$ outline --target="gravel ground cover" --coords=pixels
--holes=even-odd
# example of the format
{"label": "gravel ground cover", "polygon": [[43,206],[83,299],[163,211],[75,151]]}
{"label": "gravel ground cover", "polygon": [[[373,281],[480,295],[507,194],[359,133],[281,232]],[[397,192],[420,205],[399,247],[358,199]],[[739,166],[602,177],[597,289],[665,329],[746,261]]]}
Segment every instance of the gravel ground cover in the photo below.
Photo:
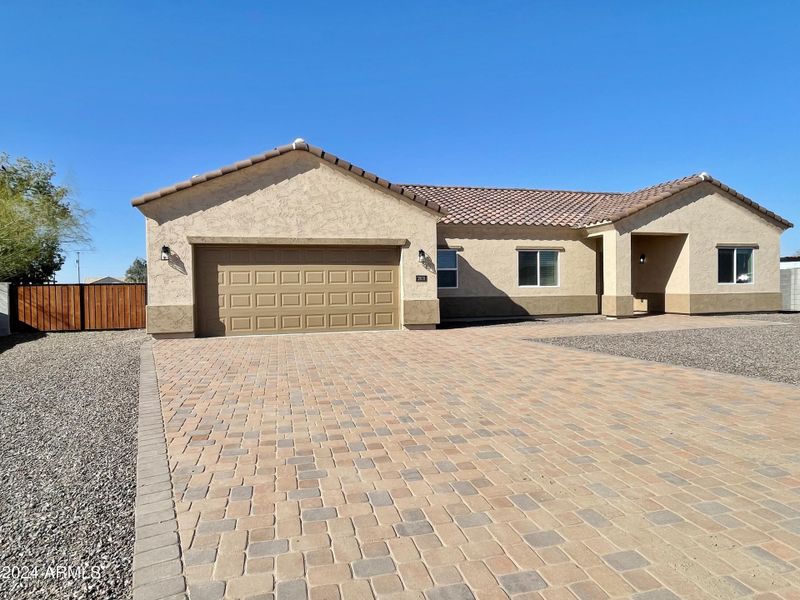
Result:
{"label": "gravel ground cover", "polygon": [[136,435],[138,398],[139,350],[146,337],[143,331],[63,333],[0,338],[0,598],[130,598],[134,526]]}
{"label": "gravel ground cover", "polygon": [[582,349],[597,352],[760,378],[797,385],[800,385],[800,313],[785,314],[741,315],[745,319],[773,322],[765,326],[715,328],[643,333],[542,338],[538,342]]}

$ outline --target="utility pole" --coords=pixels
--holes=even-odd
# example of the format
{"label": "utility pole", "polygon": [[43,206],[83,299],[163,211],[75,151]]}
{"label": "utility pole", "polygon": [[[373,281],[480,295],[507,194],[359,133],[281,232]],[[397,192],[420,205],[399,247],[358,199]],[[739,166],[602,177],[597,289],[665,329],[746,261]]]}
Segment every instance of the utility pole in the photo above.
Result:
{"label": "utility pole", "polygon": [[91,250],[76,250],[76,256],[77,278],[77,283],[81,285],[81,279],[80,262],[81,252],[85,253],[89,252],[90,254]]}

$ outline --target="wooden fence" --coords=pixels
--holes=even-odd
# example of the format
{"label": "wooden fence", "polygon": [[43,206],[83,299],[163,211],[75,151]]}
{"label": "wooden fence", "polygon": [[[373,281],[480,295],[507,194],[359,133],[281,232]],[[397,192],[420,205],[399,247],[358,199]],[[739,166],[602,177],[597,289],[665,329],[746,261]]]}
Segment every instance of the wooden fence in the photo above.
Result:
{"label": "wooden fence", "polygon": [[16,285],[11,295],[15,305],[12,311],[14,318],[12,330],[63,331],[130,329],[145,328],[146,284],[49,284],[45,285]]}

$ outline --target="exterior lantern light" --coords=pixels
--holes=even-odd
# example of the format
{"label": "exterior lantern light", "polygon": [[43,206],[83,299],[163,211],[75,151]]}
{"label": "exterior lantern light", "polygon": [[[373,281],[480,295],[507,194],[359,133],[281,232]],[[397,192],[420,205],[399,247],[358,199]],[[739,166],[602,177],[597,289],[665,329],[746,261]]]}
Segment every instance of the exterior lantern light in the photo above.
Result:
{"label": "exterior lantern light", "polygon": [[646,256],[645,254],[641,254],[639,258],[640,265],[646,263]]}
{"label": "exterior lantern light", "polygon": [[420,249],[418,253],[419,262],[421,263],[425,261],[426,255],[425,251],[422,249]]}
{"label": "exterior lantern light", "polygon": [[165,261],[169,260],[170,255],[171,251],[169,247],[165,245],[161,247],[160,260]]}

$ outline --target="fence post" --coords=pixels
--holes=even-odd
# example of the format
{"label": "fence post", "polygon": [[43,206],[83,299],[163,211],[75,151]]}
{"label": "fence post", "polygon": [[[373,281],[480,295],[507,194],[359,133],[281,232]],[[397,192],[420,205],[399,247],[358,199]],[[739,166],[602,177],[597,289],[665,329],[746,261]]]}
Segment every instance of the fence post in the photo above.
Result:
{"label": "fence post", "polygon": [[84,284],[78,283],[79,299],[79,319],[80,327],[79,331],[85,331],[85,317],[84,294]]}
{"label": "fence post", "polygon": [[11,283],[0,282],[0,336],[6,336],[10,334],[11,318],[11,299],[10,297]]}

